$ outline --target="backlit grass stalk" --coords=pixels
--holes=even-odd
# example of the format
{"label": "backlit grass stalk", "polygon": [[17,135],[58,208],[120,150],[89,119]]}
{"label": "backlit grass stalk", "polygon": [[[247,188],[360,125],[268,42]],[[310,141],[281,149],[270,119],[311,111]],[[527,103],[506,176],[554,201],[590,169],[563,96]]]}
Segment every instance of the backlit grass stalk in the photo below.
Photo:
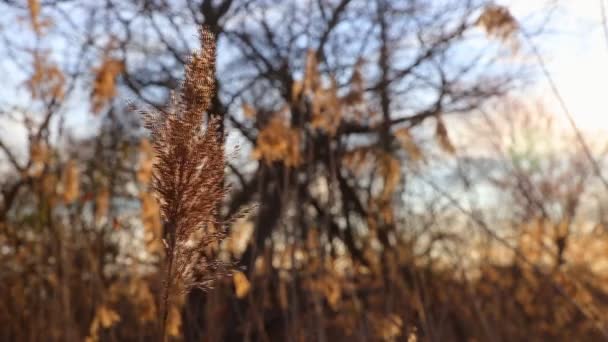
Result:
{"label": "backlit grass stalk", "polygon": [[219,209],[226,193],[224,182],[225,154],[223,140],[216,121],[212,120],[208,114],[215,91],[215,36],[204,27],[199,32],[202,49],[193,54],[186,68],[185,79],[178,93],[172,97],[168,110],[145,113],[145,125],[150,131],[156,157],[153,168],[153,187],[158,197],[163,221],[166,258],[164,280],[161,297],[161,337],[165,340],[167,319],[173,294],[186,293],[194,288],[208,289],[214,281],[228,273],[229,267],[218,259],[212,248],[226,237],[227,224],[219,219]]}

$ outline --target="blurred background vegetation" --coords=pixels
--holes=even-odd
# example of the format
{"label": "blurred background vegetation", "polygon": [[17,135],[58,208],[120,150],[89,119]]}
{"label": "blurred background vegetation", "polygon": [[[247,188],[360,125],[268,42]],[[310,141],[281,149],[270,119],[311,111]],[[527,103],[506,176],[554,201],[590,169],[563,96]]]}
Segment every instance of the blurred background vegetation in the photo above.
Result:
{"label": "blurred background vegetation", "polygon": [[[142,0],[132,1],[2,0],[0,64],[4,86],[0,93],[0,341],[146,341],[159,339],[159,300],[164,256],[163,229],[158,203],[150,186],[154,151],[138,114],[128,104],[162,111],[181,82],[190,52],[197,48],[196,29],[204,24],[216,34],[218,47],[217,88],[209,115],[220,119],[228,153],[225,183],[231,187],[221,212],[228,217],[251,205],[255,211],[231,225],[230,238],[219,247],[222,259],[239,265],[233,276],[219,279],[211,291],[195,290],[172,304],[168,314],[167,333],[175,341],[587,341],[608,339],[608,220],[605,144],[577,127],[564,102],[556,113],[528,94],[539,81],[553,81],[533,40],[554,34],[544,29],[560,2],[551,1],[529,26],[503,7],[484,0]],[[603,1],[596,8],[604,14]]]}

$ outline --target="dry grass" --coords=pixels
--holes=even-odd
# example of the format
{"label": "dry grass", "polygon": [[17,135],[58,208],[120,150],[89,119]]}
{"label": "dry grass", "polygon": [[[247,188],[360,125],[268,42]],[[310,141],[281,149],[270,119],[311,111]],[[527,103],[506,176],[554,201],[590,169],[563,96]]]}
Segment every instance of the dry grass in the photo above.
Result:
{"label": "dry grass", "polygon": [[166,262],[162,300],[161,336],[165,336],[165,329],[172,298],[179,293],[186,293],[195,288],[208,289],[212,283],[228,273],[228,266],[217,258],[213,249],[226,237],[226,224],[220,220],[220,209],[225,196],[224,179],[225,158],[223,141],[218,132],[217,123],[206,116],[215,90],[215,37],[209,30],[201,29],[200,36],[201,50],[193,54],[186,70],[185,80],[179,92],[166,111],[146,114],[146,125],[150,130],[156,159],[153,165],[153,187],[158,196],[163,224]]}

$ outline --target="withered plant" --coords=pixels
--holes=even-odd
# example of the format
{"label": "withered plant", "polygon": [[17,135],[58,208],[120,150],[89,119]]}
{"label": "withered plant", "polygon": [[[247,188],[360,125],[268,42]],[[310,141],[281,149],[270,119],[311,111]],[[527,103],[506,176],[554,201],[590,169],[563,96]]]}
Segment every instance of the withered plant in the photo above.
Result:
{"label": "withered plant", "polygon": [[215,90],[215,36],[208,30],[202,27],[199,32],[202,49],[193,54],[186,68],[185,79],[178,94],[172,96],[169,107],[164,111],[145,112],[145,123],[150,132],[156,156],[153,166],[153,189],[157,192],[163,224],[166,261],[163,290],[161,296],[161,335],[164,339],[168,313],[174,296],[186,293],[194,288],[209,289],[214,281],[229,273],[230,267],[218,258],[214,247],[226,237],[228,223],[222,220],[219,211],[226,192],[224,181],[225,157],[223,139],[216,119],[212,119],[208,113]]}

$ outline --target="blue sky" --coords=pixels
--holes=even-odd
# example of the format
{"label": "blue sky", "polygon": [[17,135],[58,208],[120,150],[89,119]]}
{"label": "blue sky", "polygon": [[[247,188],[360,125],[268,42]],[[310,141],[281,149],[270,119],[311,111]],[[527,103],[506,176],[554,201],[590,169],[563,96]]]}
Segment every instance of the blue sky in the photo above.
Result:
{"label": "blue sky", "polygon": [[[608,117],[606,99],[608,95],[608,43],[602,27],[601,1],[608,7],[608,0],[503,0],[502,3],[509,6],[515,17],[523,21],[524,25],[531,15],[541,16],[549,7],[558,6],[547,26],[547,34],[533,41],[539,48],[560,93],[578,125],[585,131],[606,133],[608,129]],[[563,118],[563,114],[559,108],[546,80],[542,78],[529,96],[532,101],[541,101],[559,117]]]}

